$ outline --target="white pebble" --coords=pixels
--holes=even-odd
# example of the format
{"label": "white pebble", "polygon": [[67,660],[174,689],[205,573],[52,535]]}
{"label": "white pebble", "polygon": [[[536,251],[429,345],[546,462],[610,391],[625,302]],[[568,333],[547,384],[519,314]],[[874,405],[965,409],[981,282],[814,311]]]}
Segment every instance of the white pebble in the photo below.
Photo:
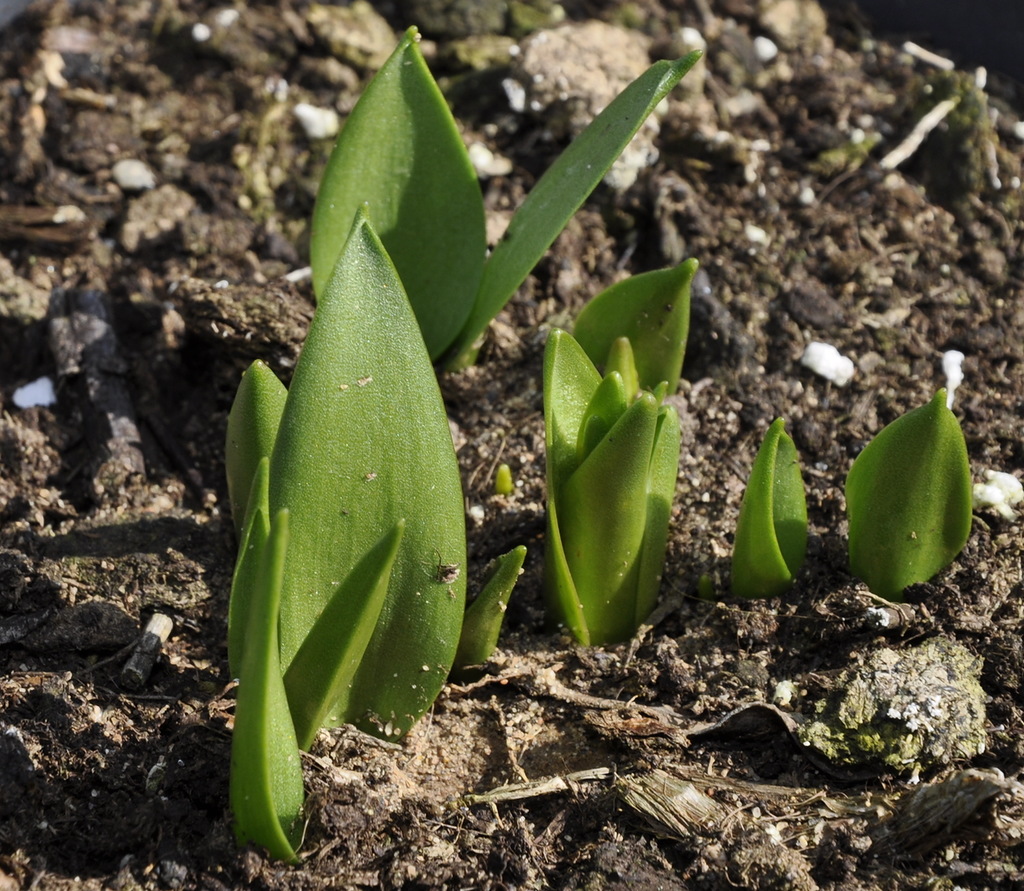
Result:
{"label": "white pebble", "polygon": [[203,43],[208,41],[212,35],[212,29],[207,25],[201,22],[194,25],[191,32],[193,40],[197,43]]}
{"label": "white pebble", "polygon": [[678,33],[679,42],[688,50],[699,50],[703,51],[707,49],[707,42],[700,31],[692,27],[682,27]]}
{"label": "white pebble", "polygon": [[307,103],[298,103],[292,111],[309,139],[316,140],[333,137],[340,131],[340,120],[338,114],[331,108],[320,108]]}
{"label": "white pebble", "polygon": [[508,175],[512,170],[512,162],[507,158],[496,155],[485,145],[479,142],[473,142],[468,147],[468,156],[479,178]]}
{"label": "white pebble", "polygon": [[218,26],[226,29],[231,27],[238,21],[240,14],[238,10],[229,8],[220,10],[215,14],[214,19]]}
{"label": "white pebble", "polygon": [[834,346],[818,342],[811,342],[807,346],[801,359],[801,363],[815,373],[840,387],[844,386],[852,380],[855,370],[855,366],[851,359],[842,355]]}
{"label": "white pebble", "polygon": [[943,372],[946,377],[947,401],[947,408],[952,409],[954,401],[955,392],[964,379],[962,364],[965,358],[962,352],[955,350],[944,352],[942,359],[942,366]]}
{"label": "white pebble", "polygon": [[798,696],[798,690],[795,684],[792,680],[783,680],[778,683],[773,693],[772,698],[772,703],[781,708],[792,708],[794,701]]}
{"label": "white pebble", "polygon": [[520,113],[524,112],[526,105],[526,92],[524,87],[517,81],[511,78],[508,78],[502,81],[502,86],[508,99],[510,108],[513,112]]}
{"label": "white pebble", "polygon": [[984,475],[986,482],[974,485],[972,493],[973,509],[991,509],[1006,519],[1012,521],[1018,517],[1012,506],[1024,501],[1024,484],[1010,473],[988,470]]}
{"label": "white pebble", "polygon": [[116,162],[111,169],[111,175],[118,186],[125,191],[143,191],[155,188],[156,180],[154,173],[144,162],[134,159],[123,159]]}
{"label": "white pebble", "polygon": [[753,48],[758,59],[763,63],[768,63],[774,60],[777,56],[779,51],[777,46],[770,38],[763,36],[757,36],[753,42]]}
{"label": "white pebble", "polygon": [[768,243],[769,237],[767,233],[764,229],[753,224],[749,223],[745,225],[745,234],[747,238],[752,244],[763,245]]}
{"label": "white pebble", "polygon": [[15,390],[13,394],[13,401],[16,407],[24,409],[39,406],[47,407],[55,404],[56,398],[52,379],[44,376]]}

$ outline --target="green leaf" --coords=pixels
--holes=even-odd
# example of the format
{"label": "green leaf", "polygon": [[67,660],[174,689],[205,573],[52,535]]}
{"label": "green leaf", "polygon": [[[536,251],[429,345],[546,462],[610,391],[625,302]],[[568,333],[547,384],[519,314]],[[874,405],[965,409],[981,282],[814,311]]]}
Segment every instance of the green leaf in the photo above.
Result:
{"label": "green leaf", "polygon": [[516,291],[570,219],[605,175],[644,121],[659,103],[700,58],[699,50],[673,62],[659,61],[633,82],[607,106],[567,148],[538,181],[514,216],[505,234],[486,262],[471,315],[452,347],[456,366],[465,361],[461,354],[469,350]]}
{"label": "green leaf", "polygon": [[269,509],[269,457],[264,457],[259,463],[252,483],[245,523],[239,541],[239,548],[233,575],[228,614],[228,643],[229,669],[233,677],[239,677],[242,669],[244,648],[248,626],[252,613],[252,601],[259,584],[266,544],[270,536]]}
{"label": "green leaf", "polygon": [[[604,372],[605,376],[614,371],[622,377],[624,391],[630,399],[635,398],[641,388],[633,348],[628,337],[622,336],[614,339],[607,351]],[[593,362],[593,354],[588,354]]]}
{"label": "green leaf", "polygon": [[399,737],[431,706],[449,671],[457,646],[465,603],[465,579],[456,569],[465,564],[465,529],[461,482],[447,418],[432,366],[398,276],[364,214],[360,213],[320,300],[294,374],[271,463],[270,502],[272,510],[290,509],[291,534],[281,607],[281,661],[287,668],[336,590],[368,552],[403,518],[406,525],[378,624],[357,671],[346,702],[328,715],[328,723],[352,722],[368,732]]}
{"label": "green leaf", "polygon": [[846,479],[846,492],[851,570],[876,594],[890,600],[900,600],[907,585],[927,581],[953,561],[965,545],[971,529],[971,478],[965,439],[957,419],[946,405],[946,391],[940,389],[931,402],[911,411],[886,426],[857,457]]}
{"label": "green leaf", "polygon": [[454,665],[458,669],[484,664],[490,657],[496,646],[511,593],[521,572],[526,553],[525,546],[520,546],[497,558],[489,569],[479,595],[467,608]]}
{"label": "green leaf", "polygon": [[582,348],[595,363],[606,360],[617,338],[627,337],[631,343],[640,387],[653,390],[660,382],[667,382],[667,390],[674,393],[678,387],[689,329],[691,284],[698,267],[697,260],[691,259],[671,269],[653,271],[632,276],[611,286],[592,299],[579,314],[573,333]]}
{"label": "green leaf", "polygon": [[571,573],[562,543],[561,527],[558,517],[558,504],[556,499],[549,496],[547,507],[547,527],[545,545],[545,580],[544,589],[549,621],[555,625],[564,625],[581,644],[589,646],[592,642],[582,603]]}
{"label": "green leaf", "polygon": [[252,842],[266,848],[273,857],[290,862],[297,862],[296,848],[301,838],[300,817],[303,801],[301,760],[282,680],[278,651],[278,616],[288,537],[288,514],[284,510],[275,516],[263,557],[246,630],[246,643],[238,689],[231,751],[230,798],[236,835],[240,844]]}
{"label": "green leaf", "polygon": [[342,712],[346,711],[349,690],[380,616],[387,592],[391,574],[405,527],[404,521],[399,521],[357,564],[334,594],[306,637],[285,674],[284,681],[299,747],[307,750],[333,707]]}
{"label": "green leaf", "polygon": [[640,560],[646,527],[648,480],[658,418],[658,404],[651,393],[642,393],[554,496],[558,504],[562,548],[580,600],[592,643],[596,645],[628,639],[635,630],[636,599]]}
{"label": "green leaf", "polygon": [[602,379],[593,364],[572,337],[558,328],[550,332],[546,345],[543,378],[548,493],[554,492],[571,474],[578,464],[577,455],[577,442],[587,409]]}
{"label": "green leaf", "polygon": [[602,379],[587,407],[577,440],[577,466],[582,463],[593,450],[604,438],[628,408],[629,402],[622,378],[617,372],[611,372]]}
{"label": "green leaf", "polygon": [[[671,516],[678,475],[681,444],[681,431],[678,414],[673,407],[660,406],[650,467],[646,507],[645,531],[640,556],[634,617],[634,629],[639,627],[648,617],[657,603],[665,561]],[[661,397],[655,394],[654,399],[658,404]]]}
{"label": "green leaf", "polygon": [[324,292],[356,211],[368,202],[376,230],[398,271],[414,310],[430,355],[435,358],[448,348],[469,317],[482,272],[486,250],[484,209],[478,182],[454,119],[420,52],[416,29],[409,29],[388,61],[371,81],[347,120],[323,175],[313,217],[311,248],[314,287],[318,296]]}
{"label": "green leaf", "polygon": [[246,515],[246,506],[257,466],[262,458],[269,456],[272,452],[287,393],[285,387],[267,365],[257,359],[244,373],[229,414],[227,426],[225,460],[229,499],[236,535],[240,539]]}
{"label": "green leaf", "polygon": [[732,589],[734,594],[748,598],[775,597],[787,591],[804,560],[807,537],[807,515],[804,488],[795,445],[784,429],[784,421],[779,417],[769,428],[756,457],[743,499],[737,525],[732,562]]}

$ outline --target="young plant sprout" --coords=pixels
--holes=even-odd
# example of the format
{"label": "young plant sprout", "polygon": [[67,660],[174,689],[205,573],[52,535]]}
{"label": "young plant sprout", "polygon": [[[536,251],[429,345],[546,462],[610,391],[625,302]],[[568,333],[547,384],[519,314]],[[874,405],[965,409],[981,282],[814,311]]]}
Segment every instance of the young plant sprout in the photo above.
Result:
{"label": "young plant sprout", "polygon": [[603,379],[577,342],[566,332],[553,329],[547,342],[544,371],[544,406],[546,430],[548,496],[545,583],[549,612],[583,644],[596,645],[627,640],[647,617],[656,603],[667,543],[668,527],[677,474],[681,436],[677,413],[649,392],[628,393],[619,372],[612,370]]}
{"label": "young plant sprout", "polygon": [[886,426],[858,456],[848,474],[845,487],[849,528],[850,569],[876,594],[892,601],[900,601],[906,586],[927,581],[953,561],[965,545],[971,528],[972,489],[966,444],[959,423],[947,406],[946,390],[940,389],[929,403],[911,411]]}
{"label": "young plant sprout", "polygon": [[[448,674],[459,646],[477,645],[475,655],[492,650],[499,623],[493,619],[464,628],[466,546],[461,482],[450,431],[430,359],[397,273],[362,210],[323,290],[288,392],[262,363],[253,364],[244,378],[229,419],[227,461],[233,511],[244,517],[229,610],[229,662],[239,681],[232,751],[231,797],[238,840],[257,842],[281,859],[294,860],[302,798],[299,750],[308,748],[320,727],[349,722],[372,734],[393,739],[404,735],[432,704]],[[506,602],[523,556],[517,551],[507,556],[482,597],[485,603]],[[471,639],[478,625],[488,637],[483,646]]]}
{"label": "young plant sprout", "polygon": [[804,490],[797,453],[793,441],[785,432],[784,421],[780,417],[771,425],[757,454],[743,499],[737,527],[732,560],[732,590],[735,595],[750,598],[778,596],[788,590],[805,557],[807,538],[807,514]]}
{"label": "young plant sprout", "polygon": [[668,393],[674,393],[678,386],[683,364],[690,319],[690,287],[699,262],[691,258],[674,268],[643,273],[630,277],[607,288],[586,304],[576,320],[573,336],[595,364],[606,363],[606,373],[613,361],[610,353],[620,337],[628,338],[634,358],[638,388],[654,391],[661,384],[665,384]]}
{"label": "young plant sprout", "polygon": [[466,610],[462,632],[453,667],[453,673],[457,678],[465,674],[466,669],[483,665],[491,656],[496,647],[511,592],[522,569],[526,554],[526,547],[520,546],[495,561],[488,569],[481,592]]}
{"label": "young plant sprout", "polygon": [[446,358],[454,366],[473,362],[475,342],[529,274],[573,214],[597,185],[650,113],[700,57],[699,51],[673,62],[658,61],[611,102],[550,167],[515,214],[503,238],[487,256],[483,202],[470,159],[450,111],[419,50],[417,30],[412,27],[366,89],[345,124],[321,181],[313,219],[311,255],[315,292],[322,293],[330,277],[354,212],[366,201],[373,209],[375,224],[405,286],[432,359]]}

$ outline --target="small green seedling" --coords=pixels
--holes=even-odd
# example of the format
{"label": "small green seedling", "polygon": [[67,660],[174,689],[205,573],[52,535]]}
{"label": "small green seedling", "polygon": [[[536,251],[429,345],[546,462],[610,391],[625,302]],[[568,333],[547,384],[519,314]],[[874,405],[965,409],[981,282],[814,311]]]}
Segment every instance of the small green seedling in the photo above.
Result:
{"label": "small green seedling", "polygon": [[[227,469],[233,511],[244,518],[229,610],[229,663],[239,682],[232,750],[231,797],[238,840],[257,842],[281,859],[295,860],[303,792],[298,750],[308,748],[320,727],[348,723],[385,738],[400,738],[431,706],[447,676],[459,647],[475,647],[474,657],[493,649],[500,618],[475,619],[464,629],[466,545],[461,481],[443,402],[416,320],[386,251],[361,210],[320,299],[288,392],[265,366],[257,362],[246,373],[230,415],[227,440]],[[517,550],[506,556],[481,599],[485,604],[506,603],[523,557]]]}
{"label": "small green seedling", "polygon": [[658,61],[608,105],[542,176],[517,212],[500,242],[487,255],[483,201],[474,171],[452,115],[419,50],[417,30],[412,27],[366,89],[348,119],[328,163],[317,197],[311,239],[311,259],[315,292],[321,294],[329,280],[353,215],[365,201],[373,208],[375,225],[408,293],[431,357],[457,367],[474,361],[474,345],[654,109],[700,57],[699,51],[673,62]]}
{"label": "small green seedling", "polygon": [[502,463],[497,468],[495,473],[494,488],[495,495],[507,496],[513,493],[515,486],[510,466],[506,463]]}
{"label": "small green seedling", "polygon": [[497,560],[488,568],[480,594],[467,608],[458,649],[455,658],[453,672],[460,675],[467,668],[481,666],[490,658],[496,647],[511,592],[522,569],[526,554],[526,547],[520,546]]}
{"label": "small green seedling", "polygon": [[619,371],[610,371],[603,379],[577,342],[565,331],[553,330],[547,342],[544,371],[544,406],[546,427],[548,496],[545,581],[549,611],[555,620],[565,625],[582,644],[597,645],[627,640],[647,617],[656,603],[663,567],[682,436],[675,409],[662,405],[653,393],[628,394]]}
{"label": "small green seedling", "polygon": [[849,524],[850,570],[867,584],[873,593],[892,601],[900,601],[906,586],[927,581],[954,560],[965,545],[971,528],[972,487],[966,444],[960,424],[947,406],[945,390],[940,390],[929,403],[911,411],[886,426],[857,457],[847,477],[845,489]]}
{"label": "small green seedling", "polygon": [[615,363],[613,351],[619,338],[627,337],[632,348],[639,388],[653,391],[664,382],[668,393],[674,393],[679,384],[689,329],[691,284],[698,267],[698,260],[690,259],[674,268],[643,273],[632,276],[602,291],[585,306],[577,318],[573,336],[595,364],[606,363],[605,371]]}
{"label": "small green seedling", "polygon": [[784,429],[784,421],[780,418],[772,423],[757,454],[743,499],[737,526],[732,561],[732,592],[738,596],[752,598],[777,596],[789,589],[805,557],[807,540],[807,513],[803,482],[795,445]]}

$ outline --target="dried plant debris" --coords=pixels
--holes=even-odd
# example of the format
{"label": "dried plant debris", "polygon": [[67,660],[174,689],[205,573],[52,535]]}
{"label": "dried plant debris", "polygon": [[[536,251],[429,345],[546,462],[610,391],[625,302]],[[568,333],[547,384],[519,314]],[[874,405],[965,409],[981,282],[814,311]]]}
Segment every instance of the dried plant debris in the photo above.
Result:
{"label": "dried plant debris", "polygon": [[957,772],[941,781],[919,787],[903,795],[895,804],[890,815],[881,822],[873,833],[872,853],[882,857],[921,857],[956,840],[988,840],[1003,844],[1018,844],[1024,832],[1024,785],[1003,775],[1002,771],[970,769]]}
{"label": "dried plant debris", "polygon": [[955,641],[937,638],[899,652],[885,647],[870,655],[863,664],[840,673],[830,694],[817,704],[815,719],[797,729],[800,740],[838,765],[914,774],[982,754],[986,749],[985,708],[986,696],[979,683],[981,661]]}

